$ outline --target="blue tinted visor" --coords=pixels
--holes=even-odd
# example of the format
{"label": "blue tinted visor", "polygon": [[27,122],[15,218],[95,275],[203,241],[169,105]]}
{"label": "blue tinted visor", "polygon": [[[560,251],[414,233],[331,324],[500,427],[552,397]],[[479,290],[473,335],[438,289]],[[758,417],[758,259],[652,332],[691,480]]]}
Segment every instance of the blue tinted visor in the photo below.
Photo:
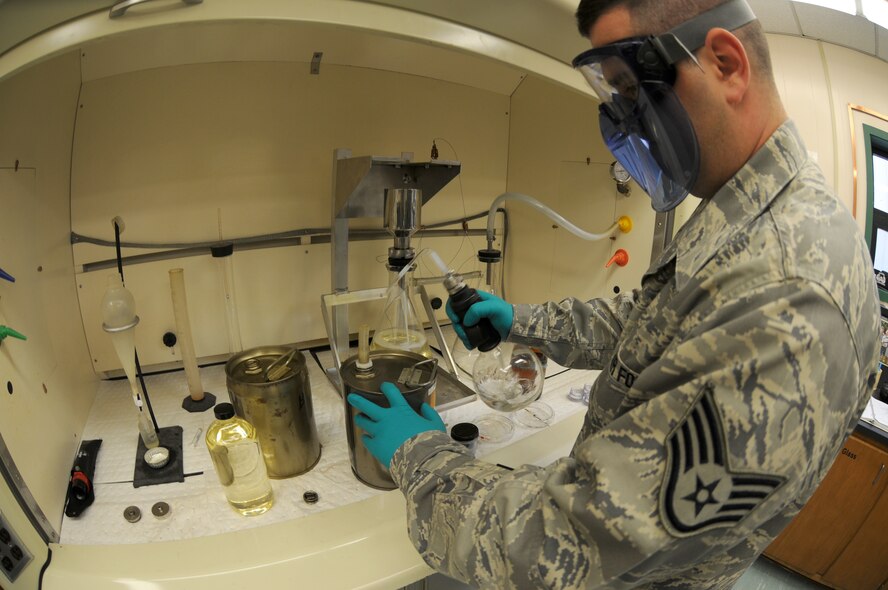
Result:
{"label": "blue tinted visor", "polygon": [[700,164],[699,144],[689,118],[669,84],[661,82],[644,82],[639,85],[634,100],[617,95],[599,105],[599,124],[604,142],[615,157],[652,199],[652,206],[656,211],[663,212],[673,209],[687,196],[697,180]]}
{"label": "blue tinted visor", "polygon": [[698,64],[693,53],[704,44],[708,31],[716,27],[734,30],[754,20],[754,15],[745,0],[728,0],[660,35],[627,39],[585,51],[573,60],[573,66],[579,70],[600,99],[599,122],[602,136],[608,148],[634,179],[650,195],[654,210],[662,212],[671,210],[681,202],[693,188],[698,178],[700,165],[700,149],[691,121],[672,88],[677,74],[676,64],[689,59]]}

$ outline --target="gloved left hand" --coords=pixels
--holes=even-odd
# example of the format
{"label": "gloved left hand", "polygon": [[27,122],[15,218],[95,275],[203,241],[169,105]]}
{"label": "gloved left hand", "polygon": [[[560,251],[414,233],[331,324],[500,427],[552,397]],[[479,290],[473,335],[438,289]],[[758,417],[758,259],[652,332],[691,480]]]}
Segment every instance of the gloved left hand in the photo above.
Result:
{"label": "gloved left hand", "polygon": [[421,414],[415,412],[395,385],[385,381],[380,387],[391,407],[385,408],[354,393],[349,395],[347,399],[349,404],[361,412],[355,419],[355,424],[366,432],[362,437],[363,443],[373,456],[378,459],[383,466],[389,468],[394,454],[407,440],[420,433],[435,430],[446,432],[445,424],[437,412],[425,402],[420,408]]}

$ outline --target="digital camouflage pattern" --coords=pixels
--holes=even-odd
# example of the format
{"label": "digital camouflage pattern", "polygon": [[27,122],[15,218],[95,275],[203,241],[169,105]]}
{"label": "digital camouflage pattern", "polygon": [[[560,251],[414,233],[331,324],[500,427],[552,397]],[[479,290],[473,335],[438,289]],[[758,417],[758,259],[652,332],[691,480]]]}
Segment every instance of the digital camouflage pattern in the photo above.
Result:
{"label": "digital camouflage pattern", "polygon": [[729,589],[746,568],[798,512],[828,470],[864,408],[876,380],[879,312],[870,258],[853,219],[828,188],[817,165],[811,161],[793,123],[787,121],[713,199],[703,202],[633,293],[611,299],[514,306],[515,320],[509,340],[542,348],[550,358],[569,367],[603,370],[594,386],[583,427],[571,455],[546,467],[524,466],[512,471],[474,459],[442,433],[425,433],[411,439],[395,454],[391,472],[407,499],[410,537],[425,560],[435,569],[483,588],[590,588]]}

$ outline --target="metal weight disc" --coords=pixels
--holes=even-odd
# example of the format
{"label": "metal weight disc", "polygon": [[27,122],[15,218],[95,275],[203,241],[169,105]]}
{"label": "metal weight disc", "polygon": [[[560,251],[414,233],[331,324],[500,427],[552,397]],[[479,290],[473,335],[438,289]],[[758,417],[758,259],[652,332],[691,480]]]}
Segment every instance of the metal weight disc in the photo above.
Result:
{"label": "metal weight disc", "polygon": [[158,502],[153,505],[151,510],[153,515],[157,518],[160,519],[166,518],[170,515],[171,509],[168,503],[164,502]]}
{"label": "metal weight disc", "polygon": [[125,519],[130,523],[134,523],[138,522],[141,518],[141,513],[140,509],[136,506],[129,506],[124,510],[123,514]]}

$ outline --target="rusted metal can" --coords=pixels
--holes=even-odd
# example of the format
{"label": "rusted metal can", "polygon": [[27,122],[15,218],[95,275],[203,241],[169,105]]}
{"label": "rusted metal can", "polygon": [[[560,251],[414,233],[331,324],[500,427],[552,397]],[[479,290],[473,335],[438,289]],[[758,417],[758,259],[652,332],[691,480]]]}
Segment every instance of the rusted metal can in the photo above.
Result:
{"label": "rusted metal can", "polygon": [[264,457],[269,477],[279,479],[298,475],[308,471],[319,461],[321,450],[314,418],[310,384],[304,355],[297,350],[282,346],[265,346],[244,351],[232,357],[225,365],[227,388],[232,402],[238,415],[255,426]]}

